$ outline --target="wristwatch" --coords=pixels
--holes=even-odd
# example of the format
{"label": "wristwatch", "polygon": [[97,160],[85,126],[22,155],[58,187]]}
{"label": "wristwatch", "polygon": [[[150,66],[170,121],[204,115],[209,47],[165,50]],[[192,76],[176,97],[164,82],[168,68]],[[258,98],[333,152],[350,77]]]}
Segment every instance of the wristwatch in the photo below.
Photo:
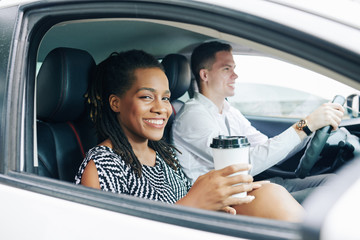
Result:
{"label": "wristwatch", "polygon": [[296,128],[301,131],[304,131],[307,135],[308,136],[312,134],[312,131],[308,128],[307,123],[308,122],[304,119],[302,119],[296,124]]}

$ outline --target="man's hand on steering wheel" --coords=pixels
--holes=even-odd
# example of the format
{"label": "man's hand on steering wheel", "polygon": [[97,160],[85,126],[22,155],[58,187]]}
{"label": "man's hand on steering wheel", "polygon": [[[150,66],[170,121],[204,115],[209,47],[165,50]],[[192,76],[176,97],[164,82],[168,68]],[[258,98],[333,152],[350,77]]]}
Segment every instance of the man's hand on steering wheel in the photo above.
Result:
{"label": "man's hand on steering wheel", "polygon": [[301,120],[297,123],[293,125],[301,139],[305,138],[307,135],[311,135],[312,132],[316,131],[307,148],[303,156],[300,160],[298,167],[295,173],[297,177],[303,178],[307,176],[314,165],[318,159],[321,152],[330,134],[331,130],[336,130],[338,127],[344,114],[345,109],[341,106],[345,103],[345,98],[341,96],[335,96],[335,97],[332,103],[326,103],[322,105],[305,118]]}
{"label": "man's hand on steering wheel", "polygon": [[305,119],[310,130],[313,132],[325,126],[332,126],[332,129],[335,130],[337,129],[339,125],[344,114],[344,108],[338,103],[324,103],[318,108],[305,118]]}

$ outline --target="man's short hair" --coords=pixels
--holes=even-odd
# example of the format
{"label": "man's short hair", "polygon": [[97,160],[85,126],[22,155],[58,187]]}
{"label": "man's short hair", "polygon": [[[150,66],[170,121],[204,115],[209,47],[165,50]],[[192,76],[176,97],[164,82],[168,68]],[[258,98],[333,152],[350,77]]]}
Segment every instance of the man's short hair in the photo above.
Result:
{"label": "man's short hair", "polygon": [[217,52],[222,51],[227,51],[231,52],[233,50],[232,49],[231,45],[224,43],[216,41],[211,41],[213,42],[207,42],[200,45],[195,48],[191,56],[191,69],[193,73],[196,80],[198,86],[200,91],[200,77],[199,73],[201,69],[211,69],[211,67],[215,61],[215,56]]}

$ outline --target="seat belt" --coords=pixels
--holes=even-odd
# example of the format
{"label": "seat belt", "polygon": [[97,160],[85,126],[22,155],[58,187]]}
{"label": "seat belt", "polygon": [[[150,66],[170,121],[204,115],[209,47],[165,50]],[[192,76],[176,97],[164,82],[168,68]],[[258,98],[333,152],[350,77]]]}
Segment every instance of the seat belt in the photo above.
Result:
{"label": "seat belt", "polygon": [[225,124],[227,128],[229,135],[230,137],[231,135],[230,125],[227,117],[225,115]]}

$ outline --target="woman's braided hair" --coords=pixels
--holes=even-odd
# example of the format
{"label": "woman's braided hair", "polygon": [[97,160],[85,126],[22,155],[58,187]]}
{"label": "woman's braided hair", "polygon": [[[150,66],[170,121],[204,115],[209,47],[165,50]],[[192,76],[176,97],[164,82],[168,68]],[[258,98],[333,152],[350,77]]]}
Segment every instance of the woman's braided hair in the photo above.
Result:
{"label": "woman's braided hair", "polygon": [[[113,53],[101,63],[97,65],[95,74],[90,83],[88,91],[85,97],[90,106],[90,116],[95,125],[99,140],[103,141],[108,138],[112,142],[114,151],[121,156],[124,161],[128,164],[141,176],[142,172],[142,167],[140,162],[136,156],[122,128],[119,123],[115,112],[110,108],[109,97],[112,94],[122,97],[125,92],[129,90],[136,79],[134,73],[136,69],[143,68],[158,68],[164,71],[162,65],[152,56],[141,50],[132,50],[125,52]],[[169,166],[176,170],[179,165],[175,155],[174,147],[162,140],[158,141],[153,141],[149,140],[149,146],[159,154]]]}

